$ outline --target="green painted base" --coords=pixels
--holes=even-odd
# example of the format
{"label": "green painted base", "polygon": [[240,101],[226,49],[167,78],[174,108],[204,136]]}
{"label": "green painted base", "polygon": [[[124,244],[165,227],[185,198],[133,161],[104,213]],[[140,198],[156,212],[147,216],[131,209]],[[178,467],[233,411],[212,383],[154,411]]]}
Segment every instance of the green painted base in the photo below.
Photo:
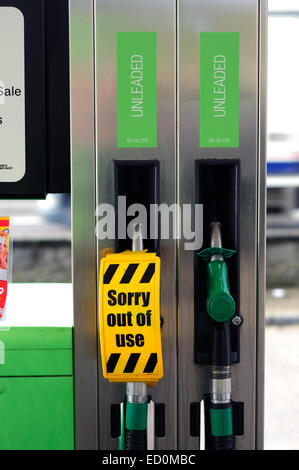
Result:
{"label": "green painted base", "polygon": [[74,450],[73,407],[73,382],[72,377],[11,377],[7,378],[0,378],[0,450]]}

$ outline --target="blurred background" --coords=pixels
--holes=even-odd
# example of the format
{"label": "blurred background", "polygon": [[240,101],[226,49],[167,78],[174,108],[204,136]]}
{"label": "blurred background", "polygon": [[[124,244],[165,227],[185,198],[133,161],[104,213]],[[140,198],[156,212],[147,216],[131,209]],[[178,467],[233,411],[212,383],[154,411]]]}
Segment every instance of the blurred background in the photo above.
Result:
{"label": "blurred background", "polygon": [[[299,121],[298,117],[299,101],[299,89],[297,85],[299,74],[299,2],[295,0],[269,0],[268,75],[268,145],[267,164],[268,168],[267,187],[268,200],[267,207],[267,273],[266,318],[266,377],[265,400],[265,449],[299,449],[298,427],[299,417],[299,327]],[[68,285],[65,291],[68,298],[68,306],[71,305],[71,218],[70,195],[48,195],[46,201],[1,201],[1,216],[12,216],[13,256],[12,283],[63,283]]]}
{"label": "blurred background", "polygon": [[49,194],[45,200],[36,201],[30,200],[22,200],[0,201],[1,214],[11,217],[11,235],[13,239],[13,261],[12,282],[17,283],[30,283],[34,282],[45,283],[71,283],[71,207],[69,194]]}
{"label": "blurred background", "polygon": [[295,90],[299,70],[298,50],[299,46],[299,2],[295,0],[269,0],[268,35],[268,118],[267,167],[268,171],[267,184],[267,265],[266,332],[265,445],[265,449],[299,449],[298,429],[299,415],[299,404],[297,398],[299,394],[299,181],[299,123],[298,119],[299,93]]}

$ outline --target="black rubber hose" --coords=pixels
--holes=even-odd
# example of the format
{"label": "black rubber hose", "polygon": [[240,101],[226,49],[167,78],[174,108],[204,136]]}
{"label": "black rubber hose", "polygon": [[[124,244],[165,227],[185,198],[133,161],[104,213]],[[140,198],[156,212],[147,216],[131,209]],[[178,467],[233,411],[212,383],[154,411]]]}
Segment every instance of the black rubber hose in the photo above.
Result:
{"label": "black rubber hose", "polygon": [[147,431],[145,430],[126,430],[125,433],[125,450],[146,450],[147,448]]}
{"label": "black rubber hose", "polygon": [[222,323],[214,321],[212,322],[211,343],[211,366],[231,366],[231,347],[230,326],[229,322],[224,322]]}

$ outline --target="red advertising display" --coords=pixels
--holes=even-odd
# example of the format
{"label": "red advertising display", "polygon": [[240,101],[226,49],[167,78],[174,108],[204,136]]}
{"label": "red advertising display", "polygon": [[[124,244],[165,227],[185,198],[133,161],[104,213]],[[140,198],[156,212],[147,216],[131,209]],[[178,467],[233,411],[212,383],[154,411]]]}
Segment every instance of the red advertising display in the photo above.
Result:
{"label": "red advertising display", "polygon": [[5,315],[5,310],[7,294],[8,276],[9,262],[8,264],[9,254],[9,218],[0,217],[0,320],[4,319]]}

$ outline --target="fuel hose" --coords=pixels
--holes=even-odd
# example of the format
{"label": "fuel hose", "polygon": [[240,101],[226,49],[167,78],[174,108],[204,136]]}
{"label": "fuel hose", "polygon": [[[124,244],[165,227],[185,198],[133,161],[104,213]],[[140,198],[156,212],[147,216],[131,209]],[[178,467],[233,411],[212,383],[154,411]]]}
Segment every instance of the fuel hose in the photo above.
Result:
{"label": "fuel hose", "polygon": [[235,312],[235,303],[233,298],[230,293],[229,286],[228,269],[224,258],[226,254],[230,256],[234,253],[232,250],[222,250],[221,225],[218,221],[211,224],[211,248],[199,254],[208,261],[207,270],[207,288],[208,292],[206,305],[208,313],[211,319],[211,335],[210,342],[211,346],[210,363],[210,384],[209,411],[210,432],[209,441],[211,450],[233,450],[234,445],[233,428],[232,403],[231,398],[231,352],[230,321]]}

